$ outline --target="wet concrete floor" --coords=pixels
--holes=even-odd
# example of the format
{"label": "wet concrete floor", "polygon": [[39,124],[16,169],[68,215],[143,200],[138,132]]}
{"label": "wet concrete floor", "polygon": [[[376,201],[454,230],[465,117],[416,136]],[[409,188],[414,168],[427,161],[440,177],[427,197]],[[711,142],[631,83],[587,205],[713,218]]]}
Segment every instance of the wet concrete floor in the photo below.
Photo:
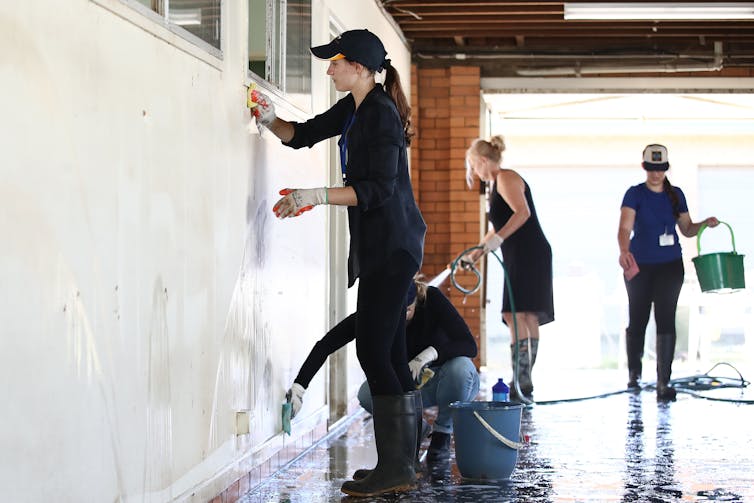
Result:
{"label": "wet concrete floor", "polygon": [[713,501],[740,502],[754,501],[754,405],[724,401],[728,399],[753,400],[752,389],[718,389],[691,394],[680,393],[675,403],[657,403],[653,389],[646,389],[639,393],[620,393],[601,398],[570,402],[558,402],[562,398],[583,397],[620,389],[622,375],[588,380],[591,384],[565,396],[547,388],[538,399],[545,403],[535,404],[522,411],[522,434],[529,436],[529,444],[519,452],[518,461],[510,480],[506,482],[470,481],[460,476],[453,453],[449,464],[425,472],[417,489],[409,493],[362,499],[349,497],[340,492],[340,486],[356,469],[373,466],[376,460],[371,416],[362,412],[291,464],[262,482],[239,500],[244,503],[294,502],[309,503],[342,501],[409,502],[701,502]]}

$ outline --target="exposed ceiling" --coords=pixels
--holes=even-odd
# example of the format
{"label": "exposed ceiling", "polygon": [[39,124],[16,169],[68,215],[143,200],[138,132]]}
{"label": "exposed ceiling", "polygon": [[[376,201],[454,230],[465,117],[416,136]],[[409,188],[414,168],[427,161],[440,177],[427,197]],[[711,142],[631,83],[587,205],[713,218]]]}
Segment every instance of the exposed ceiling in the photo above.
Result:
{"label": "exposed ceiling", "polygon": [[481,66],[483,77],[504,77],[517,76],[651,74],[700,75],[692,72],[703,72],[707,75],[735,76],[738,68],[754,68],[754,20],[630,21],[584,21],[564,20],[564,2],[530,1],[519,2],[484,0],[455,1],[439,0],[382,0],[385,9],[396,21],[410,45],[415,63],[421,66],[446,66],[450,64],[472,64]]}

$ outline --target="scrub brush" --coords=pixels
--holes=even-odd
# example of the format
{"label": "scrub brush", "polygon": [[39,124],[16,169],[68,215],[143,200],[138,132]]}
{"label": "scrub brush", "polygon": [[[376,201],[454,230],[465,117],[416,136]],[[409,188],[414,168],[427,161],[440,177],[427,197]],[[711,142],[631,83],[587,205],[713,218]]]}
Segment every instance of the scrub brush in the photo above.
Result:
{"label": "scrub brush", "polygon": [[281,414],[282,420],[282,430],[290,436],[291,432],[291,420],[292,408],[290,392],[286,394],[286,402],[282,406],[282,410]]}

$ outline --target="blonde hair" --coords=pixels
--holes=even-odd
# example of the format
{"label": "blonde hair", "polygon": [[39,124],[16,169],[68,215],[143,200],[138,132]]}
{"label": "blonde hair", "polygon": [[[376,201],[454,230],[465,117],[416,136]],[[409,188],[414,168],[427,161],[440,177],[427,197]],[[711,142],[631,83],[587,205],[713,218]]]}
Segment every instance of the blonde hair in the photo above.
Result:
{"label": "blonde hair", "polygon": [[473,186],[473,169],[469,160],[470,156],[485,157],[499,165],[502,159],[502,154],[505,150],[505,145],[504,138],[500,135],[496,135],[487,140],[479,138],[473,141],[466,153],[466,180],[469,187]]}

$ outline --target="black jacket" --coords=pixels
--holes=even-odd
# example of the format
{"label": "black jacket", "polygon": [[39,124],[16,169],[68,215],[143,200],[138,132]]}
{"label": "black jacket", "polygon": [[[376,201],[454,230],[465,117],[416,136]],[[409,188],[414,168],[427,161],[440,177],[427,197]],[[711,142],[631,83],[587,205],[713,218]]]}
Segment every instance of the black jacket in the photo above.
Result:
{"label": "black jacket", "polygon": [[433,346],[438,354],[438,359],[429,365],[438,366],[443,364],[450,359],[461,356],[472,358],[477,355],[477,345],[465,321],[449,300],[439,289],[429,286],[427,290],[426,297],[423,303],[417,302],[414,318],[406,326],[406,341],[408,358],[412,359],[428,346]]}
{"label": "black jacket", "polygon": [[[434,287],[428,287],[425,302],[417,304],[413,319],[406,326],[406,342],[408,359],[412,359],[428,346],[433,346],[438,353],[438,359],[429,365],[433,367],[442,365],[448,360],[460,356],[475,357],[477,353],[477,345],[464,319],[442,292]],[[357,314],[353,313],[339,323],[314,345],[298,374],[295,381],[305,388],[309,386],[311,380],[323,364],[329,355],[355,339],[355,327]]]}
{"label": "black jacket", "polygon": [[[347,161],[344,185],[353,187],[357,195],[358,206],[348,207],[350,238],[350,247],[348,263],[349,288],[360,275],[367,275],[375,271],[397,250],[406,250],[421,267],[426,226],[414,199],[409,173],[404,130],[395,104],[379,83],[365,98],[355,113],[355,119],[347,134]],[[295,148],[310,147],[322,140],[342,134],[354,113],[355,103],[353,96],[349,94],[323,113],[303,123],[293,123],[295,132],[293,138],[286,145]]]}

